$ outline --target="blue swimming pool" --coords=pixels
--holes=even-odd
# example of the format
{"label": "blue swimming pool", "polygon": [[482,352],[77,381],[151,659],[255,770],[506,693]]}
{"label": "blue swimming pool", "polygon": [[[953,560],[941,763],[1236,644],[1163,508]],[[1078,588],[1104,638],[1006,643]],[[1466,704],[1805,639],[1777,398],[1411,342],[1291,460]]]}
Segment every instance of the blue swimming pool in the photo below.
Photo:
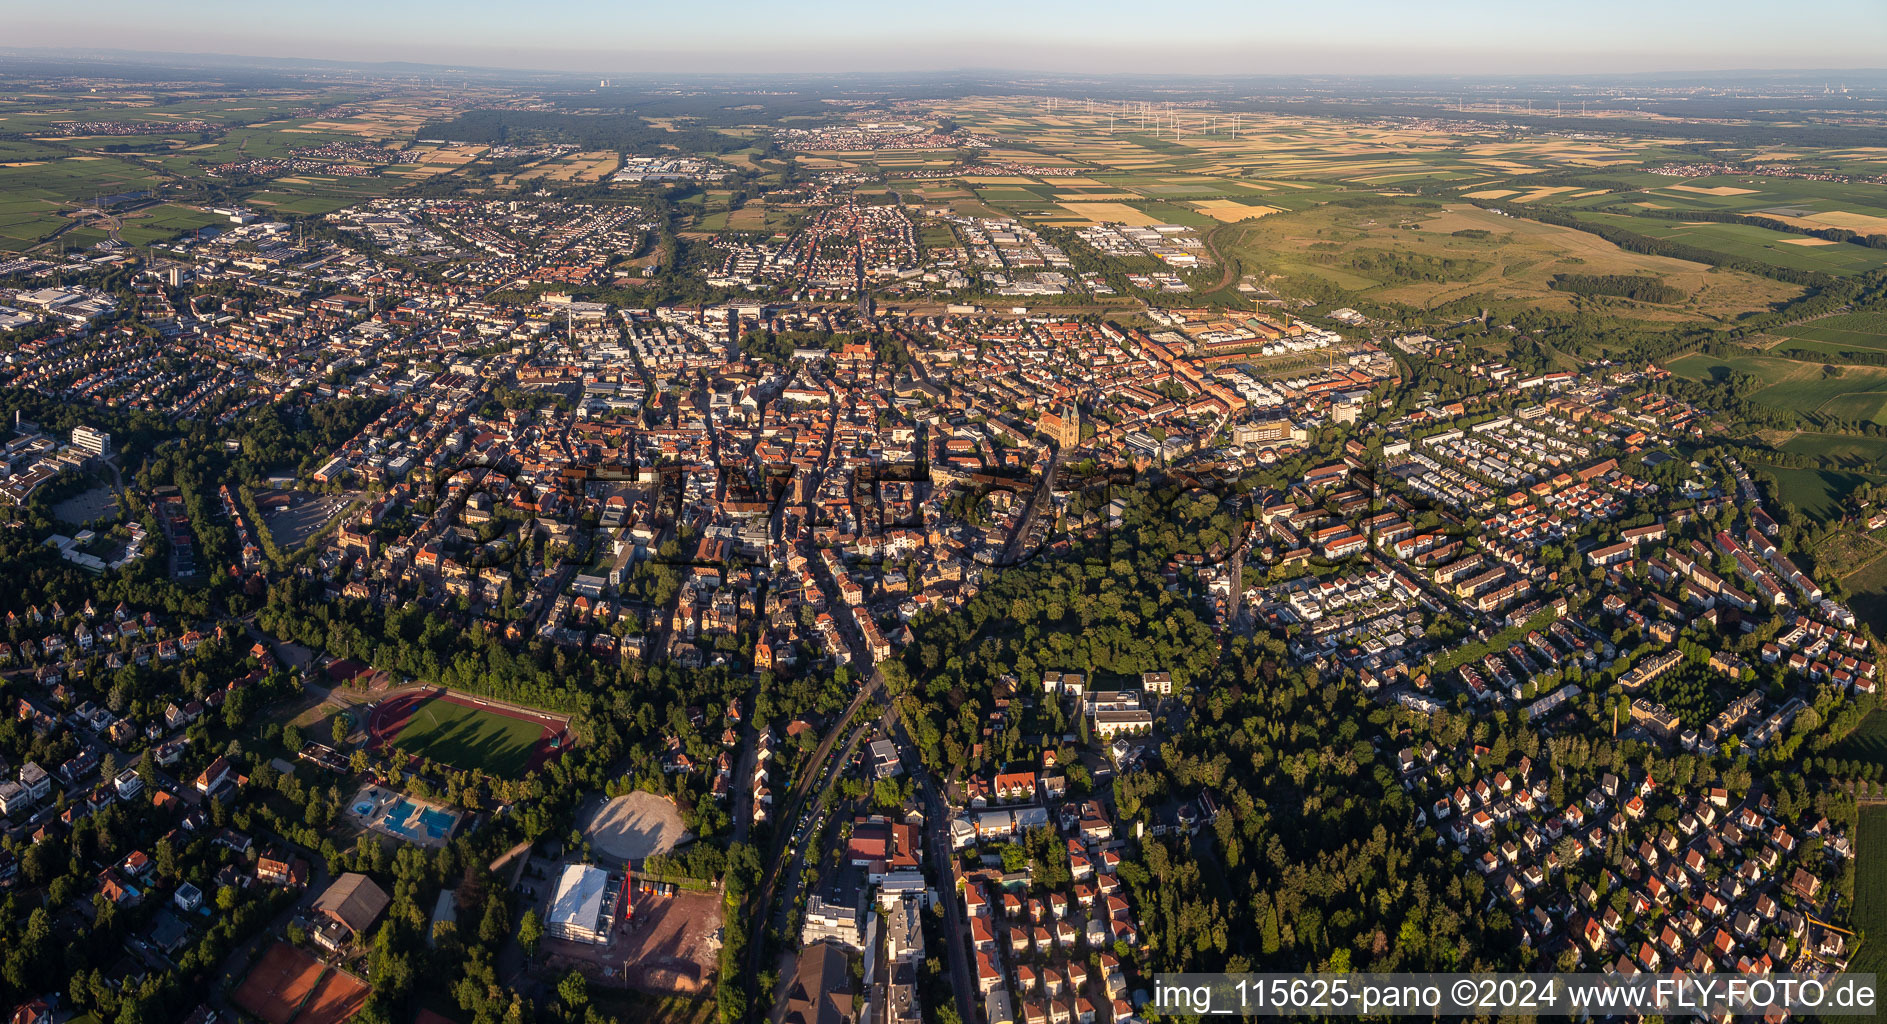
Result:
{"label": "blue swimming pool", "polygon": [[437,808],[423,808],[408,799],[401,799],[390,808],[382,820],[383,825],[390,831],[409,839],[417,841],[425,839],[438,840],[444,839],[459,820],[456,814]]}

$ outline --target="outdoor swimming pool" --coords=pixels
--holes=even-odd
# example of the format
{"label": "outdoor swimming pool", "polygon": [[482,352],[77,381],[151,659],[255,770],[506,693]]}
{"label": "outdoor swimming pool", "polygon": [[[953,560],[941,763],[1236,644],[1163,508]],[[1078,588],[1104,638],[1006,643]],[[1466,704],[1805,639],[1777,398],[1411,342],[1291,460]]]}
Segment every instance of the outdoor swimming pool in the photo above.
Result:
{"label": "outdoor swimming pool", "polygon": [[394,804],[383,817],[382,823],[388,830],[411,840],[443,840],[457,823],[458,815],[438,808],[427,807],[423,808],[408,799],[403,798]]}

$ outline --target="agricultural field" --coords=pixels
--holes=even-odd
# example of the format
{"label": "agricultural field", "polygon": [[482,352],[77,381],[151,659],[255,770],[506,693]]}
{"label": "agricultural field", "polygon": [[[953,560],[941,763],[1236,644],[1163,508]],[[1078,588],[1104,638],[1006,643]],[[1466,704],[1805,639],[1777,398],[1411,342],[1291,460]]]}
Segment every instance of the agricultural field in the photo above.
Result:
{"label": "agricultural field", "polygon": [[1753,473],[1765,473],[1775,477],[1779,499],[1784,503],[1793,505],[1806,514],[1824,522],[1841,518],[1849,496],[1864,485],[1887,482],[1887,475],[1838,470],[1782,467],[1751,461],[1748,466]]}
{"label": "agricultural field", "polygon": [[[0,97],[0,134],[15,136],[0,142],[0,251],[23,251],[59,235],[68,247],[92,244],[108,237],[95,225],[72,227],[70,215],[98,198],[161,189],[174,204],[130,215],[120,230],[123,241],[136,245],[165,240],[180,232],[215,222],[173,205],[204,200],[214,165],[257,159],[286,158],[329,143],[369,143],[397,150],[408,147],[417,128],[463,106],[467,94],[418,92],[370,100],[349,91],[273,90],[237,97],[108,85],[87,93],[53,91]],[[377,177],[313,176],[279,178],[227,197],[285,213],[321,214],[394,189],[412,180],[454,171],[482,155],[485,147],[434,145],[416,148],[417,161],[393,165]],[[556,180],[595,181],[614,169],[614,154],[582,154],[549,166],[546,174]],[[162,127],[177,124],[176,133],[83,136],[55,127],[64,122],[124,122]]]}
{"label": "agricultural field", "polygon": [[1887,266],[1887,251],[1747,225],[1693,221],[1689,222],[1609,213],[1581,213],[1581,221],[1621,228],[1651,237],[1665,239],[1739,259],[1757,261],[1792,269],[1823,272],[1836,275],[1854,275]]}
{"label": "agricultural field", "polygon": [[794,229],[803,219],[803,214],[798,211],[754,201],[750,201],[739,209],[722,211],[703,216],[697,225],[701,230],[712,231],[782,232]]}
{"label": "agricultural field", "polygon": [[304,90],[275,90],[238,96],[201,94],[187,89],[165,90],[160,94],[137,86],[119,87],[104,85],[97,91],[51,91],[9,97],[0,102],[0,124],[6,132],[53,138],[69,138],[54,126],[60,122],[132,121],[159,124],[201,121],[222,127],[286,118],[298,110],[325,102],[347,102],[355,95],[344,92],[318,94]]}
{"label": "agricultural field", "polygon": [[120,238],[130,245],[146,245],[171,239],[197,228],[228,224],[227,217],[176,204],[162,204],[128,213],[121,218]]}
{"label": "agricultural field", "polygon": [[1487,181],[1489,175],[1504,177],[1544,170],[1598,167],[1638,161],[1663,143],[1654,138],[1512,140],[1491,129],[1458,133],[1424,130],[1397,123],[1367,123],[1310,116],[1231,114],[1126,103],[1060,104],[1052,109],[1041,99],[983,97],[935,101],[929,106],[970,130],[1028,143],[1027,163],[1043,163],[1040,150],[1100,169],[1134,172],[1188,172],[1233,177],[1303,179],[1367,188],[1424,182]]}
{"label": "agricultural field", "polygon": [[[1862,720],[1860,726],[1826,752],[1831,757],[1887,765],[1887,710],[1877,709]],[[1882,853],[1887,855],[1887,849],[1882,849]]]}
{"label": "agricultural field", "polygon": [[1677,375],[1704,381],[1727,373],[1747,373],[1757,378],[1762,386],[1749,397],[1758,403],[1799,412],[1823,414],[1887,424],[1887,368],[1860,365],[1832,367],[1832,374],[1827,364],[1751,354],[1723,358],[1692,354],[1670,361],[1666,367]]}
{"label": "agricultural field", "polygon": [[1192,175],[1096,173],[1074,178],[1054,176],[968,176],[963,179],[983,206],[1050,225],[1075,226],[1105,222],[1145,225],[1172,223],[1204,228],[1257,218],[1285,210],[1308,209],[1330,198],[1328,187],[1292,189],[1277,183],[1263,183]]}
{"label": "agricultural field", "polygon": [[540,179],[553,182],[597,182],[606,179],[622,166],[621,154],[611,151],[582,151],[568,154],[533,165],[511,176],[513,180],[522,181]]}
{"label": "agricultural field", "polygon": [[163,183],[164,177],[132,161],[99,156],[74,156],[52,161],[0,167],[0,250],[22,250],[43,241],[70,223],[67,215],[91,204],[95,197],[150,191]]}
{"label": "agricultural field", "polygon": [[1663,257],[1629,252],[1587,232],[1502,215],[1466,204],[1387,199],[1371,204],[1328,204],[1305,210],[1277,213],[1228,227],[1214,237],[1222,251],[1241,262],[1245,270],[1280,274],[1298,283],[1320,284],[1333,298],[1362,297],[1428,308],[1479,296],[1488,302],[1521,301],[1538,307],[1563,308],[1594,301],[1548,287],[1556,274],[1639,274],[1653,276],[1691,296],[1684,305],[1662,306],[1619,299],[1598,300],[1616,315],[1661,323],[1708,318],[1728,319],[1757,306],[1785,300],[1800,289],[1751,275]]}
{"label": "agricultural field", "polygon": [[1777,446],[1777,450],[1829,460],[1850,468],[1871,469],[1887,467],[1887,438],[1841,435],[1804,431],[1795,434]]}
{"label": "agricultural field", "polygon": [[1619,182],[1639,187],[1634,193],[1605,190],[1587,195],[1566,195],[1556,200],[1554,205],[1595,209],[1620,204],[1645,204],[1644,208],[1684,211],[1722,211],[1762,216],[1786,222],[1791,217],[1812,221],[1833,214],[1832,221],[1812,226],[1842,226],[1832,222],[1857,217],[1887,217],[1887,189],[1868,183],[1731,175],[1686,179],[1640,172],[1625,172],[1608,169],[1591,173],[1596,188],[1600,183]]}
{"label": "agricultural field", "polygon": [[[1854,931],[1872,939],[1864,941],[1849,963],[1849,970],[1856,972],[1887,972],[1887,805],[1869,804],[1860,807],[1856,854]],[[1869,723],[1882,717],[1878,712],[1868,718]],[[1863,722],[1862,730],[1868,729],[1868,722]]]}
{"label": "agricultural field", "polygon": [[[1852,607],[1858,617],[1873,628],[1877,635],[1887,631],[1887,556],[1875,561],[1844,578],[1843,582],[1850,594]],[[1881,728],[1887,731],[1887,722],[1882,722]],[[1877,713],[1870,720],[1884,717]]]}
{"label": "agricultural field", "polygon": [[409,178],[423,178],[457,171],[476,160],[486,152],[487,147],[476,145],[448,145],[420,144],[409,148],[404,154],[406,162],[389,169],[388,174]]}
{"label": "agricultural field", "polygon": [[1887,314],[1863,312],[1826,317],[1781,329],[1776,333],[1784,340],[1770,349],[1772,353],[1798,359],[1828,361],[1853,361],[1844,354],[1851,352],[1879,353],[1887,358]]}
{"label": "agricultural field", "polygon": [[265,211],[278,211],[296,214],[324,214],[390,192],[400,184],[397,179],[366,177],[329,177],[314,175],[304,175],[277,179],[247,196],[244,202]]}

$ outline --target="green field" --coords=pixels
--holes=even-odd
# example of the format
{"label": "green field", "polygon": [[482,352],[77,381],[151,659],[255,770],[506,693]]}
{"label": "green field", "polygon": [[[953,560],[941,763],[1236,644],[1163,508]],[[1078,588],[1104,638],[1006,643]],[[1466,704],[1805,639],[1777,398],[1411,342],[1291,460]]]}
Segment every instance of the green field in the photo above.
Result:
{"label": "green field", "polygon": [[1887,265],[1887,251],[1849,243],[1802,244],[1805,236],[1748,225],[1677,221],[1659,218],[1608,213],[1579,214],[1581,220],[1618,228],[1655,238],[1665,239],[1737,258],[1758,261],[1782,267],[1841,275],[1862,273]]}
{"label": "green field", "polygon": [[1870,470],[1887,465],[1887,438],[1827,434],[1805,431],[1795,435],[1778,446],[1781,451],[1831,460],[1859,470]]}
{"label": "green field", "polygon": [[1853,929],[1862,936],[1873,936],[1872,941],[1864,941],[1849,962],[1849,970],[1856,972],[1887,972],[1887,805],[1867,805],[1860,808],[1855,882],[1856,900]]}
{"label": "green field", "polygon": [[1887,710],[1876,710],[1868,715],[1855,730],[1828,750],[1827,756],[1842,759],[1851,759],[1874,763],[1887,764]]}
{"label": "green field", "polygon": [[62,214],[91,203],[92,197],[152,189],[163,181],[158,175],[132,163],[108,157],[65,158],[31,166],[0,167],[0,249],[21,250],[47,238],[70,221]]}
{"label": "green field", "polygon": [[[1887,214],[1887,196],[1879,186],[1863,182],[1837,182],[1802,179],[1723,175],[1689,180],[1645,173],[1625,173],[1608,168],[1592,172],[1595,179],[1620,180],[1641,187],[1641,191],[1630,193],[1615,192],[1576,200],[1557,196],[1558,205],[1596,209],[1622,202],[1652,202],[1668,210],[1717,210],[1759,215],[1768,210],[1790,207],[1817,212],[1844,210],[1867,215]],[[1730,195],[1714,195],[1689,189],[1720,189],[1736,190]]]}
{"label": "green field", "polygon": [[[1887,557],[1882,557],[1844,578],[1843,582],[1852,597],[1850,603],[1858,618],[1874,628],[1877,634],[1887,632]],[[1881,714],[1870,715],[1869,721],[1882,718]],[[1859,737],[1866,727],[1865,723],[1854,735]],[[1887,722],[1883,722],[1883,728],[1887,730]]]}
{"label": "green field", "polygon": [[1864,484],[1887,482],[1887,476],[1835,470],[1785,468],[1752,462],[1751,467],[1776,478],[1780,501],[1794,505],[1806,514],[1825,522],[1840,518],[1848,496]]}
{"label": "green field", "polygon": [[474,770],[498,777],[515,778],[522,777],[543,732],[539,724],[433,697],[422,702],[394,740],[394,745],[407,752],[463,770]]}
{"label": "green field", "polygon": [[1846,352],[1877,352],[1887,356],[1887,314],[1875,312],[1862,312],[1822,318],[1804,324],[1782,329],[1777,332],[1788,340],[1772,349],[1773,353],[1794,358],[1845,363],[1854,361],[1843,357]]}
{"label": "green field", "polygon": [[[1287,286],[1331,302],[1365,299],[1433,308],[1448,305],[1523,303],[1535,309],[1603,308],[1609,315],[1663,323],[1728,319],[1799,294],[1795,286],[1685,261],[1624,250],[1586,231],[1500,214],[1466,204],[1428,199],[1397,198],[1330,203],[1230,225],[1214,232],[1218,249],[1244,271],[1278,274],[1292,282]],[[1551,286],[1557,274],[1636,274],[1654,277],[1685,294],[1682,304],[1654,304],[1577,296]]]}
{"label": "green field", "polygon": [[124,217],[119,235],[127,244],[142,245],[169,240],[183,233],[202,227],[227,224],[226,217],[174,205],[166,204],[139,211],[136,215]]}
{"label": "green field", "polygon": [[1724,373],[1736,372],[1752,374],[1764,384],[1749,397],[1759,403],[1797,412],[1817,412],[1852,419],[1887,423],[1887,368],[1864,366],[1839,366],[1832,377],[1821,363],[1755,355],[1719,357],[1692,354],[1670,361],[1667,368],[1680,376],[1706,381]]}

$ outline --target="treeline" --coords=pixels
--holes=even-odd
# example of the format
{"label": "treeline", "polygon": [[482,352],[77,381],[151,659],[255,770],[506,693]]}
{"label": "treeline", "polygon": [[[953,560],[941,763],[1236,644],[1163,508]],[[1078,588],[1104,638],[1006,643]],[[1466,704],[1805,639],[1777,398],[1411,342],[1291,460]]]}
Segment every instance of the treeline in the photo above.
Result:
{"label": "treeline", "polygon": [[441,138],[454,141],[486,144],[527,145],[539,143],[568,143],[590,150],[606,149],[651,152],[670,145],[686,152],[726,153],[749,147],[749,141],[706,129],[686,128],[673,131],[651,125],[645,118],[630,114],[577,114],[545,111],[469,110],[449,120],[430,122],[417,129],[417,138]]}
{"label": "treeline", "polygon": [[1558,274],[1549,283],[1551,288],[1587,296],[1615,296],[1648,303],[1672,304],[1684,301],[1689,294],[1649,276],[1619,275]]}

